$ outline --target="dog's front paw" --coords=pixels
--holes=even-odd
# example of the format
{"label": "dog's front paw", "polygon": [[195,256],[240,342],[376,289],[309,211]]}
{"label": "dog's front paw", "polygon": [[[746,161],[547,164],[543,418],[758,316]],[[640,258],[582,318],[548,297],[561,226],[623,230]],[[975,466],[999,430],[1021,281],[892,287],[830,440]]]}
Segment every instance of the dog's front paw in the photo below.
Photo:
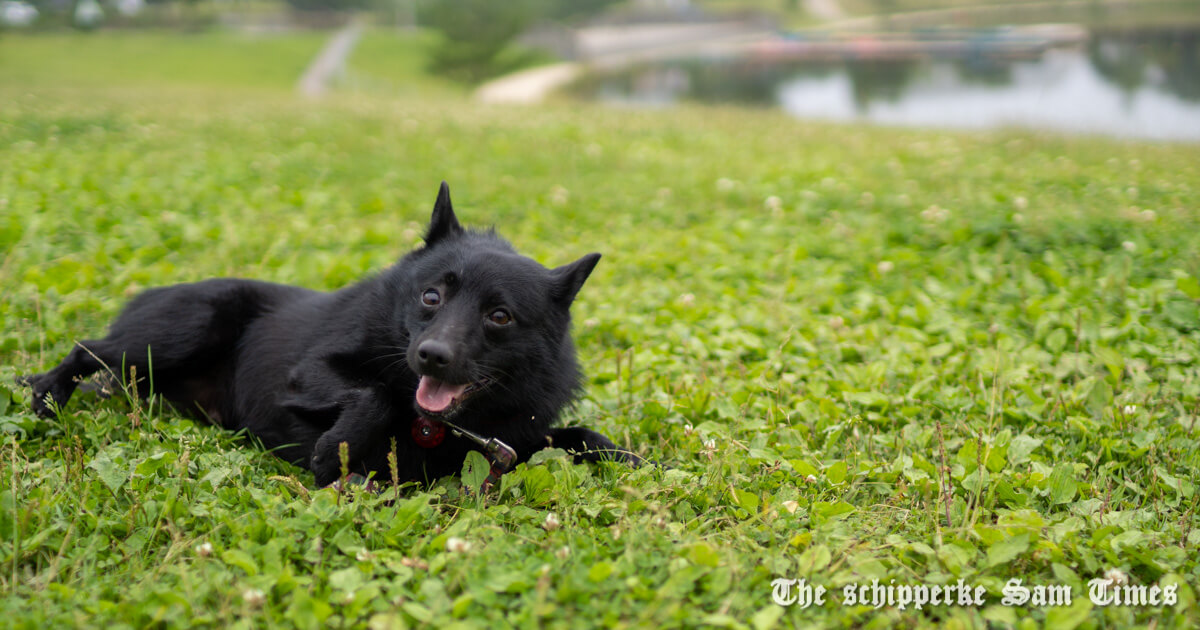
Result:
{"label": "dog's front paw", "polygon": [[310,468],[314,474],[317,487],[325,487],[332,483],[340,478],[341,466],[338,444],[323,437],[317,443],[310,461]]}
{"label": "dog's front paw", "polygon": [[56,391],[56,382],[54,378],[46,374],[40,374],[22,377],[18,381],[24,384],[32,387],[31,406],[36,415],[42,418],[48,419],[56,417],[61,406],[66,400],[68,396]]}

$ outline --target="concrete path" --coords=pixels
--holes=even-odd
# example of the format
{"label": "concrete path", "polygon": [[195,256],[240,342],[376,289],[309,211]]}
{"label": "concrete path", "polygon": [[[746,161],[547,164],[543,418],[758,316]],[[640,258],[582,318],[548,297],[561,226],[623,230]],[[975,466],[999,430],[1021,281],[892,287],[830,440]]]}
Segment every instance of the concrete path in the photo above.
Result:
{"label": "concrete path", "polygon": [[585,67],[577,63],[559,63],[554,65],[539,67],[507,75],[478,87],[474,98],[485,103],[514,103],[527,104],[541,102],[553,91],[569,83],[582,74]]}
{"label": "concrete path", "polygon": [[837,0],[804,0],[804,6],[806,11],[815,18],[825,21],[841,20],[846,18],[846,13],[838,3]]}
{"label": "concrete path", "polygon": [[343,71],[346,59],[362,34],[365,27],[364,21],[356,15],[341,29],[337,31],[299,79],[297,89],[301,95],[311,98],[319,97],[327,91],[333,78]]}

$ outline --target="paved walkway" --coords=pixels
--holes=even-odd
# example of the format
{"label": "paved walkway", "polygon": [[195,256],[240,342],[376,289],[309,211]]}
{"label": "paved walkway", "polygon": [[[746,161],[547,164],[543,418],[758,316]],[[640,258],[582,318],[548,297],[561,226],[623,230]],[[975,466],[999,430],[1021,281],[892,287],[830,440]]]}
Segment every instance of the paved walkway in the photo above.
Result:
{"label": "paved walkway", "polygon": [[582,74],[585,66],[577,63],[559,63],[548,66],[539,67],[507,75],[478,87],[474,98],[485,103],[514,103],[527,104],[541,102],[554,90],[569,83]]}
{"label": "paved walkway", "polygon": [[347,58],[365,29],[365,22],[356,15],[344,27],[337,31],[299,79],[296,89],[305,97],[314,98],[323,95],[329,88],[332,79],[342,72]]}
{"label": "paved walkway", "polygon": [[831,21],[844,19],[848,16],[836,0],[804,0],[804,6],[806,11],[812,16],[824,21]]}

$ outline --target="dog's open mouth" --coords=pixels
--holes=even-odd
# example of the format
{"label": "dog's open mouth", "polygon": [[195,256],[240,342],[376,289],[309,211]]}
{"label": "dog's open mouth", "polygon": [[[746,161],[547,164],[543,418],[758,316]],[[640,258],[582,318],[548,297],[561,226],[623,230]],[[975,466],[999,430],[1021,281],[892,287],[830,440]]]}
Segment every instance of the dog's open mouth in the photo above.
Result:
{"label": "dog's open mouth", "polygon": [[431,376],[425,375],[420,377],[416,395],[416,401],[420,410],[431,417],[445,417],[453,414],[468,397],[485,386],[488,381],[484,380],[466,384],[451,384]]}

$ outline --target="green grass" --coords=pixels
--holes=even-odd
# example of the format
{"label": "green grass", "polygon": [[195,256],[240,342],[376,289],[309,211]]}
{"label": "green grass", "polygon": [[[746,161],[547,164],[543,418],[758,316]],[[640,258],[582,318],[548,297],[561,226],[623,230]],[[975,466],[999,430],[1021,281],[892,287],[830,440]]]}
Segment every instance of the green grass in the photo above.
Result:
{"label": "green grass", "polygon": [[256,35],[219,31],[184,33],[173,31],[100,31],[92,34],[69,33],[5,34],[0,40],[0,84],[33,88],[54,88],[64,86],[97,87],[124,87],[173,85],[211,87],[267,88],[290,88],[323,46],[329,34],[320,31]]}
{"label": "green grass", "polygon": [[[0,613],[16,627],[272,626],[333,627],[823,626],[1182,627],[1197,623],[1197,417],[1200,413],[1200,148],[1002,133],[962,134],[799,123],[776,113],[710,108],[647,112],[564,104],[535,108],[486,108],[453,98],[393,100],[362,95],[310,104],[277,95],[70,89],[32,89],[0,76],[0,430]],[[77,340],[97,335],[131,295],[150,286],[230,274],[334,289],[388,264],[418,241],[441,179],[449,179],[464,223],[496,226],[524,252],[551,266],[597,250],[605,255],[573,308],[588,391],[569,421],[588,424],[671,468],[573,465],[556,456],[516,469],[490,497],[463,494],[457,480],[352,500],[312,489],[312,477],[232,435],[182,419],[168,408],[78,395],[58,421],[36,420],[12,377],[51,367]],[[988,589],[984,607],[879,608],[839,604],[843,586],[875,580],[905,584],[968,582]],[[1180,584],[1180,602],[1170,607],[1092,608],[1085,583],[1114,568],[1138,584]],[[1074,586],[1073,607],[1001,606],[1000,589],[1009,579]],[[836,592],[825,606],[784,609],[771,602],[771,580],[804,577]]]}
{"label": "green grass", "polygon": [[430,31],[409,32],[386,28],[375,28],[364,33],[348,60],[347,72],[344,81],[346,87],[413,97],[461,95],[466,94],[466,89],[462,84],[430,75],[427,70],[430,49],[435,45],[438,35]]}

